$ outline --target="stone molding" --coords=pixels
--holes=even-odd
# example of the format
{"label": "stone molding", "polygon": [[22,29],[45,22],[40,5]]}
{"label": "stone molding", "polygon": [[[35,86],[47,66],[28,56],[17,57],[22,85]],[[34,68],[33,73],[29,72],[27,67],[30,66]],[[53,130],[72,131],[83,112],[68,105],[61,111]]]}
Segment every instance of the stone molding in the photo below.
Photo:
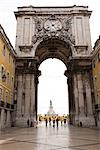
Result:
{"label": "stone molding", "polygon": [[19,74],[37,74],[37,58],[23,58],[25,57],[16,59],[16,75]]}
{"label": "stone molding", "polygon": [[25,52],[25,53],[30,52],[33,46],[31,45],[21,45],[19,46],[20,50],[20,51]]}

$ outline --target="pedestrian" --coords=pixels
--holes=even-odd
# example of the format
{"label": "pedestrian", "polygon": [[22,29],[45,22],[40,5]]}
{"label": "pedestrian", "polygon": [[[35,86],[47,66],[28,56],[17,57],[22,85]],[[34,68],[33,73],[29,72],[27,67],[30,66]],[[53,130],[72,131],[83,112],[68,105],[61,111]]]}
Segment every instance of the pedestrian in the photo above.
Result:
{"label": "pedestrian", "polygon": [[64,125],[66,128],[66,118],[64,118]]}
{"label": "pedestrian", "polygon": [[58,129],[59,122],[59,118],[57,116],[56,123]]}
{"label": "pedestrian", "polygon": [[29,128],[30,123],[29,118],[27,121],[27,125]]}
{"label": "pedestrian", "polygon": [[61,121],[61,127],[62,125],[62,119]]}
{"label": "pedestrian", "polygon": [[41,119],[39,115],[39,122],[41,122]]}
{"label": "pedestrian", "polygon": [[46,119],[45,117],[45,122],[47,128],[48,121],[47,117]]}
{"label": "pedestrian", "polygon": [[53,127],[55,127],[55,118],[53,118]]}
{"label": "pedestrian", "polygon": [[33,125],[33,122],[31,120],[30,127],[34,126]]}
{"label": "pedestrian", "polygon": [[63,116],[60,116],[60,117],[61,127],[63,123]]}
{"label": "pedestrian", "polygon": [[51,117],[49,117],[49,124],[51,127]]}

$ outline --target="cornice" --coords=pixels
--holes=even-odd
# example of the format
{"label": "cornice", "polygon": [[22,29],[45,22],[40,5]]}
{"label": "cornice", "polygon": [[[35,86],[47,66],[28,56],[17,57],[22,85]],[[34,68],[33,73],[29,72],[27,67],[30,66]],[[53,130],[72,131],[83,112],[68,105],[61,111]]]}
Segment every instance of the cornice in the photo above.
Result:
{"label": "cornice", "polygon": [[15,58],[16,54],[16,53],[11,43],[4,30],[2,26],[1,25],[0,23],[0,34],[5,43],[9,50],[13,55]]}
{"label": "cornice", "polygon": [[94,45],[93,50],[91,54],[92,59],[95,59],[95,57],[98,53],[100,50],[100,35],[99,37],[96,41]]}
{"label": "cornice", "polygon": [[93,11],[88,11],[88,6],[79,6],[73,5],[75,6],[69,6],[53,7],[54,6],[46,7],[38,7],[28,6],[18,7],[18,11],[14,12],[14,13],[17,19],[18,16],[29,15],[33,15],[31,16],[36,15],[53,15],[51,14],[59,15],[63,15],[61,14],[66,15],[73,15],[77,14],[86,15],[90,16],[92,12]]}

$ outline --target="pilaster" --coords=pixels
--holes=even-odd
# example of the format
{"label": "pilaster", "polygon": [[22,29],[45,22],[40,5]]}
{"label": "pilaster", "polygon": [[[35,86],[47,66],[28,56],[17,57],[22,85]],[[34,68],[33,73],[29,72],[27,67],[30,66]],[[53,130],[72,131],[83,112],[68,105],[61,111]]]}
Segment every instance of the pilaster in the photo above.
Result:
{"label": "pilaster", "polygon": [[83,90],[83,86],[82,77],[81,73],[79,74],[77,74],[78,84],[78,90],[79,104],[79,114],[80,116],[84,116],[84,103]]}
{"label": "pilaster", "polygon": [[31,77],[31,82],[30,89],[31,89],[30,93],[31,91],[30,96],[31,96],[30,99],[31,97],[30,102],[30,117],[33,118],[34,116],[35,113],[36,115],[35,108],[35,84],[34,77],[35,79],[34,74],[32,74]]}
{"label": "pilaster", "polygon": [[30,118],[30,74],[26,74],[25,87],[25,116],[26,118]]}
{"label": "pilaster", "polygon": [[86,77],[85,85],[86,89],[86,95],[87,103],[87,107],[88,115],[92,115],[93,114],[92,103],[91,90],[89,78],[88,74]]}
{"label": "pilaster", "polygon": [[74,76],[74,88],[73,86],[74,90],[74,94],[75,108],[75,124],[78,125],[79,123],[79,104],[78,91],[78,85],[77,78],[77,74],[74,74],[73,78]]}
{"label": "pilaster", "polygon": [[4,127],[4,109],[2,109],[1,112],[1,129],[5,128]]}
{"label": "pilaster", "polygon": [[17,116],[18,118],[21,117],[21,108],[22,104],[21,106],[22,102],[22,87],[23,89],[22,84],[22,75],[18,75],[18,82],[17,95]]}
{"label": "pilaster", "polygon": [[11,115],[9,109],[7,112],[7,119],[6,126],[9,127],[11,126]]}

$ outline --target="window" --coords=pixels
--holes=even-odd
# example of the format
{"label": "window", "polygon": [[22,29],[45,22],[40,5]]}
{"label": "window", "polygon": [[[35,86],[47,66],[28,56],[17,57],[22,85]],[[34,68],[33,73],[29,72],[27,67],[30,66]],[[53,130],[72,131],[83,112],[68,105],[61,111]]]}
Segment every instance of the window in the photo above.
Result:
{"label": "window", "polygon": [[6,48],[4,44],[3,49],[3,54],[5,57],[6,53]]}
{"label": "window", "polygon": [[11,84],[13,88],[14,79],[12,76],[11,83]]}
{"label": "window", "polygon": [[1,78],[4,74],[4,67],[2,65],[1,72]]}
{"label": "window", "polygon": [[4,44],[3,49],[3,51],[2,52],[4,57],[6,54],[6,46]]}
{"label": "window", "polygon": [[5,101],[7,104],[8,100],[8,91],[6,91],[5,96]]}
{"label": "window", "polygon": [[2,101],[2,89],[0,87],[0,101]]}
{"label": "window", "polygon": [[6,78],[5,70],[3,66],[1,68],[1,75],[0,76],[3,82],[5,82]]}
{"label": "window", "polygon": [[9,81],[10,79],[8,71],[7,74],[7,81],[6,79],[7,85],[9,85]]}
{"label": "window", "polygon": [[14,71],[15,67],[15,62],[13,57],[12,64],[12,74],[14,74],[15,70]]}
{"label": "window", "polygon": [[11,56],[9,51],[8,60],[9,64],[10,62]]}

